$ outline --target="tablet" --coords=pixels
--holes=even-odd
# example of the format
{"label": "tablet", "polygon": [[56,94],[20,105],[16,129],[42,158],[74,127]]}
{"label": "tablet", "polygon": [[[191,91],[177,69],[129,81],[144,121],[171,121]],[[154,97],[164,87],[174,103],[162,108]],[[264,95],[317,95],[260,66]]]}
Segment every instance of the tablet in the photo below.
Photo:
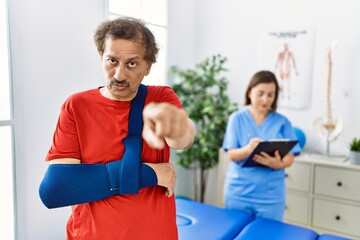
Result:
{"label": "tablet", "polygon": [[255,154],[260,154],[260,152],[265,152],[272,156],[274,156],[275,151],[278,150],[280,154],[281,158],[285,156],[298,142],[299,141],[279,140],[273,140],[269,141],[266,141],[260,142],[254,150],[245,161],[243,165],[241,166],[246,167],[255,167],[253,166],[265,167],[267,167],[254,161],[253,158]]}

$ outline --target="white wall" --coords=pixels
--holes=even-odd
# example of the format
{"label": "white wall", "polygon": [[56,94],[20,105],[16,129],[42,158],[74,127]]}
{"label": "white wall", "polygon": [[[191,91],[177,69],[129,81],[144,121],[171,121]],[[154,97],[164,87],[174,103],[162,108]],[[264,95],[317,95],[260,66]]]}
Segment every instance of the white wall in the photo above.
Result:
{"label": "white wall", "polygon": [[96,87],[103,84],[100,61],[92,38],[95,28],[104,17],[105,13],[102,0],[31,0],[10,0],[10,9],[11,40],[14,99],[14,108],[16,155],[16,169],[18,240],[65,240],[65,226],[70,212],[69,208],[50,210],[46,209],[38,196],[38,187],[47,166],[44,160],[52,141],[52,137],[61,105],[71,93]]}
{"label": "white wall", "polygon": [[[191,0],[175,1],[170,0],[168,3],[168,50],[167,63],[169,67],[175,65],[183,67],[192,67],[196,53],[195,48],[194,36],[196,35],[195,31],[196,17],[195,1]],[[177,174],[177,182],[175,192],[177,195],[189,197],[193,197],[194,190],[193,185],[194,181],[192,171],[180,167],[175,165],[175,167]],[[172,152],[172,159],[176,158],[175,152]]]}
{"label": "white wall", "polygon": [[[265,30],[279,29],[302,29],[311,28],[315,30],[313,73],[311,93],[311,105],[308,109],[298,110],[283,108],[277,109],[288,116],[292,123],[305,131],[307,138],[306,148],[310,151],[325,153],[326,147],[325,141],[312,128],[312,123],[315,118],[323,115],[323,93],[322,86],[326,71],[325,58],[326,50],[335,39],[339,39],[339,44],[333,54],[333,64],[332,108],[334,117],[341,117],[344,121],[344,129],[337,141],[330,144],[330,150],[332,155],[348,155],[348,144],[351,138],[355,136],[360,137],[360,83],[360,13],[360,1],[354,0],[301,0],[297,1],[277,0],[270,1],[266,0],[239,1],[227,0],[197,0],[190,4],[188,9],[178,9],[176,1],[170,1],[169,26],[170,30],[169,41],[173,46],[182,46],[169,49],[169,64],[187,67],[211,55],[219,53],[228,58],[227,66],[229,71],[226,75],[230,81],[229,92],[231,99],[239,104],[243,104],[243,94],[250,78],[258,69],[258,33]],[[187,35],[178,38],[177,31],[180,26],[191,26]],[[182,186],[180,194],[191,196],[191,192],[187,191]],[[187,60],[175,58],[187,54]],[[178,176],[178,185],[182,185],[182,176]],[[190,12],[194,16],[187,16]]]}

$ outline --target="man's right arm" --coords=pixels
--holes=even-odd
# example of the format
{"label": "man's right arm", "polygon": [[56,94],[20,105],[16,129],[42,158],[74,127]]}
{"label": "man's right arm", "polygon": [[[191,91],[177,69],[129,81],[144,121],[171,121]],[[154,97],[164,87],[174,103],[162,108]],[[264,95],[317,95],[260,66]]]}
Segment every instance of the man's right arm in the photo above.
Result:
{"label": "man's right arm", "polygon": [[[171,197],[174,192],[176,180],[176,173],[174,168],[172,164],[170,163],[142,163],[149,166],[155,172],[157,179],[157,185],[165,187],[167,189],[166,196]],[[78,159],[74,158],[63,158],[59,159],[56,159],[49,161],[49,164],[79,164],[82,162]]]}
{"label": "man's right arm", "polygon": [[78,159],[74,158],[60,158],[62,159],[57,159],[51,160],[47,163],[51,164],[49,165],[54,164],[79,164],[82,162]]}
{"label": "man's right arm", "polygon": [[[80,164],[80,159],[70,158],[62,158],[49,161],[50,165],[39,188],[39,193],[44,205],[50,208],[62,207],[77,204],[95,201],[119,194],[119,191],[121,182],[118,182],[122,161],[116,161],[105,164]],[[140,184],[139,188],[143,188],[151,186],[160,185],[166,187],[167,191],[166,195],[169,196],[169,191],[173,195],[176,175],[171,163],[146,164],[142,163],[140,169]],[[158,177],[160,180],[158,183]]]}

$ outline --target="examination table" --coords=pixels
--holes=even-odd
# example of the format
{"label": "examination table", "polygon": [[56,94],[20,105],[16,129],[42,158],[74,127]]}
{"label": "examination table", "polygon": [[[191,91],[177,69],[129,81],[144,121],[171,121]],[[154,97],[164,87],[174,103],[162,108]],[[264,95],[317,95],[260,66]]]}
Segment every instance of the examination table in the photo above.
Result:
{"label": "examination table", "polygon": [[177,217],[177,223],[179,234],[179,240],[347,240],[349,239],[329,234],[320,234],[313,230],[306,228],[278,221],[264,218],[255,218],[247,212],[236,210],[230,210],[181,198],[176,199]]}

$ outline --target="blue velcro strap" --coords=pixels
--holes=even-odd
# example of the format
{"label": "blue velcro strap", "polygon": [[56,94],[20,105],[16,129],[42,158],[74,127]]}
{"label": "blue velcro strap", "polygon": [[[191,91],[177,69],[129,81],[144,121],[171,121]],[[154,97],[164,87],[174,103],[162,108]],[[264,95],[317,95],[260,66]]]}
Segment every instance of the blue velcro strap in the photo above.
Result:
{"label": "blue velcro strap", "polygon": [[[145,85],[141,84],[135,97],[131,103],[128,125],[128,137],[124,138],[125,153],[120,161],[114,161],[106,164],[107,173],[110,189],[120,194],[137,194],[140,187],[140,167],[142,147],[142,139],[141,137],[143,125],[142,113],[145,101],[147,90]],[[151,174],[146,175],[151,178],[149,180],[151,183],[154,179],[149,176],[156,175],[151,168]],[[141,179],[146,183],[148,179]]]}
{"label": "blue velcro strap", "polygon": [[119,188],[120,183],[119,180],[119,175],[121,167],[122,167],[123,161],[119,160],[117,161],[110,162],[105,164],[108,176],[107,174],[107,176],[110,190],[115,191],[116,191],[118,194],[120,186]]}
{"label": "blue velcro strap", "polygon": [[147,92],[147,88],[144,84],[140,84],[137,94],[133,100],[132,99],[131,105],[128,124],[128,136],[139,136],[139,138],[142,134],[143,122],[142,114],[145,102],[145,100]]}
{"label": "blue velcro strap", "polygon": [[146,95],[147,91],[147,87],[145,85],[141,84],[135,97],[132,101],[130,111],[128,125],[128,136],[124,138],[125,152],[122,158],[123,163],[119,177],[120,185],[119,194],[130,193],[137,194],[139,189],[140,167],[142,148],[142,136],[143,121],[142,114],[145,102]]}
{"label": "blue velcro strap", "polygon": [[141,164],[140,185],[140,189],[145,188],[152,186],[156,186],[158,182],[158,180],[156,174],[153,169],[149,166],[145,164]]}
{"label": "blue velcro strap", "polygon": [[131,193],[132,194],[137,194],[139,189],[140,167],[141,156],[142,148],[141,149],[142,143],[142,137],[127,137],[124,139],[125,151],[122,160],[123,163],[119,177],[120,185],[119,194]]}

